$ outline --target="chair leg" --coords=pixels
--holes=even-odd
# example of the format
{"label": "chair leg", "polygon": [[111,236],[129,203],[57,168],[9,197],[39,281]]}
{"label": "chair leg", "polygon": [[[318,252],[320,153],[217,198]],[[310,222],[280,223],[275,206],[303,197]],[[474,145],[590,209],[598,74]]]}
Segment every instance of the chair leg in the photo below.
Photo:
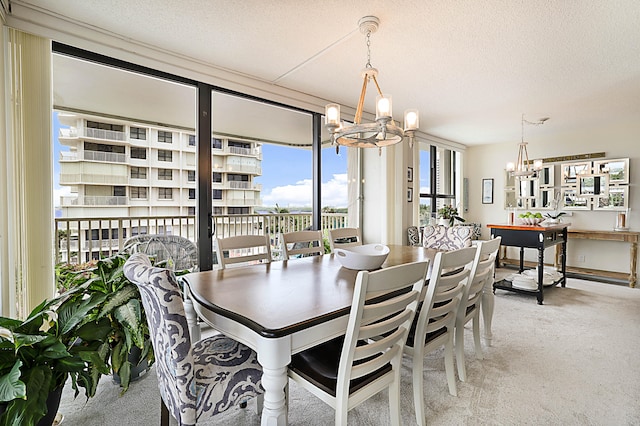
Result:
{"label": "chair leg", "polygon": [[480,337],[480,312],[481,311],[477,310],[473,318],[473,332],[475,348],[476,356],[479,359],[483,359],[483,354]]}
{"label": "chair leg", "polygon": [[170,415],[167,407],[163,399],[161,397],[161,406],[160,425],[163,426],[169,426]]}
{"label": "chair leg", "polygon": [[458,376],[462,382],[466,381],[465,355],[464,354],[464,324],[458,324],[455,329],[455,354],[458,372]]}
{"label": "chair leg", "polygon": [[400,371],[398,365],[396,373],[394,373],[394,381],[390,385],[388,389],[389,396],[390,418],[392,426],[401,426],[400,403]]}
{"label": "chair leg", "polygon": [[449,338],[445,345],[445,365],[446,373],[450,395],[457,396],[457,390],[456,385],[453,355],[453,333],[450,333]]}
{"label": "chair leg", "polygon": [[257,415],[261,415],[263,409],[264,403],[264,394],[259,394],[256,398],[256,413]]}
{"label": "chair leg", "polygon": [[423,374],[423,358],[424,354],[420,351],[415,351],[412,357],[413,371],[413,375],[412,379],[413,385],[414,403],[417,426],[426,426],[426,416],[424,406]]}

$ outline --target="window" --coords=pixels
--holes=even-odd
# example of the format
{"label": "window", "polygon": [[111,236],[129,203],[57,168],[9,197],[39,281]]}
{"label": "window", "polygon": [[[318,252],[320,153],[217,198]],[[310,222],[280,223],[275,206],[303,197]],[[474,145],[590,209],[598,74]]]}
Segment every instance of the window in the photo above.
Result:
{"label": "window", "polygon": [[166,200],[170,200],[173,199],[172,190],[172,188],[159,188],[159,192],[158,199]]}
{"label": "window", "polygon": [[125,154],[125,147],[120,145],[111,145],[88,142],[84,142],[84,150],[86,151],[107,152],[112,153],[116,153]]}
{"label": "window", "polygon": [[158,150],[158,161],[171,162],[172,160],[172,151],[166,150]]}
{"label": "window", "polygon": [[132,127],[130,129],[130,139],[146,140],[146,128]]}
{"label": "window", "polygon": [[212,148],[215,149],[222,149],[222,140],[217,138],[212,138]]}
{"label": "window", "polygon": [[196,136],[194,135],[188,135],[188,145],[191,146],[195,146],[196,144]]}
{"label": "window", "polygon": [[227,179],[229,182],[234,181],[248,182],[249,180],[249,176],[245,174],[241,175],[242,174],[233,174],[229,173],[227,176]]}
{"label": "window", "polygon": [[172,180],[172,170],[170,169],[158,169],[158,180]]}
{"label": "window", "polygon": [[146,159],[147,157],[146,152],[147,152],[145,148],[132,147],[131,150],[131,158],[134,159]]}
{"label": "window", "polygon": [[431,218],[436,216],[437,210],[441,208],[445,205],[452,205],[458,208],[459,213],[463,213],[458,205],[460,201],[459,191],[460,185],[459,179],[460,153],[456,151],[420,143],[420,187],[424,192],[420,192],[420,224],[424,225],[428,224]]}
{"label": "window", "polygon": [[187,175],[188,182],[195,182],[196,178],[195,171],[191,170],[189,171],[187,171],[188,177]]}
{"label": "window", "polygon": [[133,199],[147,199],[147,188],[145,187],[131,187],[130,190],[130,197]]}
{"label": "window", "polygon": [[223,215],[223,207],[213,207],[213,215]]}
{"label": "window", "polygon": [[249,207],[229,207],[228,210],[228,214],[231,215],[250,214]]}
{"label": "window", "polygon": [[87,121],[87,128],[115,131],[122,132],[124,131],[124,126],[122,125],[113,124],[109,123],[104,123],[92,121]]}
{"label": "window", "polygon": [[215,190],[212,190],[212,199],[217,200],[222,200],[222,190],[217,189],[213,189]]}
{"label": "window", "polygon": [[172,134],[171,132],[163,131],[158,131],[158,142],[165,143],[172,143]]}
{"label": "window", "polygon": [[222,173],[217,172],[213,172],[212,177],[212,182],[215,183],[222,183]]}
{"label": "window", "polygon": [[126,196],[126,188],[123,186],[114,186],[113,189],[113,196]]}
{"label": "window", "polygon": [[187,215],[190,216],[195,216],[196,214],[196,208],[194,207],[188,207],[188,211]]}
{"label": "window", "polygon": [[147,168],[141,167],[131,167],[131,179],[146,179],[147,177]]}
{"label": "window", "polygon": [[194,200],[196,197],[196,190],[194,189],[189,189],[189,199]]}

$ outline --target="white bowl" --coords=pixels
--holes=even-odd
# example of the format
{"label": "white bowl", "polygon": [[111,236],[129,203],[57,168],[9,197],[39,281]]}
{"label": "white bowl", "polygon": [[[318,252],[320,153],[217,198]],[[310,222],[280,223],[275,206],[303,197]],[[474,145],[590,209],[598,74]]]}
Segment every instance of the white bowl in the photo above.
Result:
{"label": "white bowl", "polygon": [[512,281],[512,286],[515,288],[529,290],[538,290],[538,286],[536,282],[533,278],[521,275],[516,275]]}
{"label": "white bowl", "polygon": [[334,250],[335,256],[339,261],[343,267],[356,270],[374,270],[380,268],[386,259],[389,253],[389,247],[381,244],[365,244],[367,245],[353,246],[343,249],[338,248]]}
{"label": "white bowl", "polygon": [[537,225],[544,221],[544,219],[542,218],[517,218],[517,222],[520,224],[525,225]]}

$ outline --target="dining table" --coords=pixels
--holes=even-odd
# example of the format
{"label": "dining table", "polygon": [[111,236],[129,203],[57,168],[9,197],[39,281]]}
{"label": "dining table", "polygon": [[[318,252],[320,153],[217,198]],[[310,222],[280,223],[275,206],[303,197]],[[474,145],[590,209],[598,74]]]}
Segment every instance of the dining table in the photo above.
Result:
{"label": "dining table", "polygon": [[[358,270],[344,268],[334,254],[321,255],[253,265],[190,273],[182,277],[185,284],[185,309],[193,340],[199,339],[197,317],[216,330],[246,345],[256,351],[258,360],[263,369],[262,384],[265,391],[261,425],[287,425],[287,402],[285,398],[285,388],[288,379],[287,370],[292,355],[339,336],[345,334]],[[382,268],[420,261],[429,260],[429,274],[437,250],[414,246],[388,245],[390,250]]]}

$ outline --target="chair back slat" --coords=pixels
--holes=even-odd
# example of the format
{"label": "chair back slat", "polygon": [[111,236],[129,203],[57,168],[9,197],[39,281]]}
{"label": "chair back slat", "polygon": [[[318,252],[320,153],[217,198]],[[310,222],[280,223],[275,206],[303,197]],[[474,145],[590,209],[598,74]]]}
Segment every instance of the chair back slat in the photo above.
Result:
{"label": "chair back slat", "polygon": [[256,263],[258,262],[267,263],[271,262],[271,253],[269,236],[265,235],[244,235],[225,238],[217,238],[217,258],[220,268],[223,269],[230,265],[239,264]]}
{"label": "chair back slat", "polygon": [[324,245],[321,231],[298,231],[294,232],[286,233],[282,234],[283,240],[284,260],[288,260],[293,256],[299,256],[320,255],[324,254]]}
{"label": "chair back slat", "polygon": [[332,252],[337,248],[345,248],[359,245],[363,245],[362,240],[361,232],[359,228],[339,228],[329,230],[329,239],[330,247]]}

